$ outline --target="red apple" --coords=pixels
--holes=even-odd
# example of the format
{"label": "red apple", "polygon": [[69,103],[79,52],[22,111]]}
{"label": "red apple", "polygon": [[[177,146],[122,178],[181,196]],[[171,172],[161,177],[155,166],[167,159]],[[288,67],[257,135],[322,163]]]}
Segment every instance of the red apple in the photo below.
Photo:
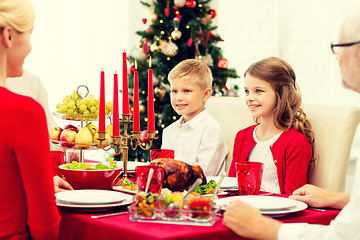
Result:
{"label": "red apple", "polygon": [[[61,127],[56,127],[58,126],[54,127],[50,130],[49,135],[49,137],[50,139],[59,141],[60,140],[60,136],[63,130]],[[52,142],[56,144],[58,142]]]}
{"label": "red apple", "polygon": [[75,145],[75,140],[77,133],[77,131],[71,128],[68,128],[63,130],[60,136],[61,145],[65,147],[74,147]]}
{"label": "red apple", "polygon": [[148,130],[145,130],[141,132],[140,135],[140,141],[141,143],[145,143],[145,144],[150,142],[148,138],[147,139],[148,134]]}
{"label": "red apple", "polygon": [[72,129],[77,132],[78,132],[78,128],[70,124],[66,125],[63,129],[65,130],[68,129]]}

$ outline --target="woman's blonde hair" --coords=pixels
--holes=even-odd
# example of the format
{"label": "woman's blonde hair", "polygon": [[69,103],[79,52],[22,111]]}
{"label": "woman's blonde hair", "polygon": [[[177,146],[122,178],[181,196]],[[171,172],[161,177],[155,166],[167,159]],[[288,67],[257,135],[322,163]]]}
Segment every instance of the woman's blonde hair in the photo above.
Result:
{"label": "woman's blonde hair", "polygon": [[[280,58],[270,57],[259,61],[251,65],[246,71],[244,75],[250,75],[270,83],[276,95],[276,105],[274,110],[275,118],[275,126],[280,129],[282,128],[289,129],[293,127],[297,129],[299,132],[303,133],[311,145],[312,149],[314,148],[314,134],[311,129],[311,125],[304,112],[301,107],[302,102],[300,92],[297,86],[295,73],[289,64]],[[258,122],[259,122],[259,119],[254,119]]]}
{"label": "woman's blonde hair", "polygon": [[212,87],[212,83],[213,79],[211,70],[205,63],[200,60],[194,59],[186,59],[177,64],[173,69],[169,72],[168,77],[169,82],[171,83],[171,81],[177,78],[181,78],[183,77],[193,81],[199,84],[200,87],[204,89],[210,88],[211,89]]}
{"label": "woman's blonde hair", "polygon": [[32,4],[29,0],[0,0],[0,28],[8,27],[12,27],[19,32],[25,32],[33,28],[35,20],[35,10]]}

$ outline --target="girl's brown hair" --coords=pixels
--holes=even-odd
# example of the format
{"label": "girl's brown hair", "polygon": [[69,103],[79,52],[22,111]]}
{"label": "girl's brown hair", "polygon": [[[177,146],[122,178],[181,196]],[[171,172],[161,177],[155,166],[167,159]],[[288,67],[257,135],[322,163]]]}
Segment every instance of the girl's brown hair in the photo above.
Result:
{"label": "girl's brown hair", "polygon": [[[296,81],[296,77],[294,72],[290,65],[282,59],[275,57],[269,57],[252,64],[245,72],[244,77],[248,74],[252,76],[268,82],[272,87],[276,95],[276,105],[274,110],[275,118],[274,125],[280,129],[289,129],[293,127],[305,135],[311,146],[312,150],[314,149],[314,134],[311,129],[311,125],[304,112],[301,107],[302,102],[300,92]],[[259,119],[255,119],[256,122],[259,122]]]}

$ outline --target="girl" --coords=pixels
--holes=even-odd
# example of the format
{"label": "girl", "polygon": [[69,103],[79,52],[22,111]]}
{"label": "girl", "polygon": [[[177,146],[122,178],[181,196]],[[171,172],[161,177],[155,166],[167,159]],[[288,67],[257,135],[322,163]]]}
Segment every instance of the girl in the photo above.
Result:
{"label": "girl", "polygon": [[301,99],[295,79],[295,74],[290,65],[281,59],[274,57],[270,57],[255,63],[248,68],[244,77],[245,101],[249,109],[257,124],[244,129],[238,132],[235,139],[232,163],[229,172],[229,176],[235,176],[235,163],[243,161],[255,161],[264,163],[264,169],[261,190],[265,191],[290,195],[293,191],[307,183],[307,171],[312,155],[312,150],[314,142],[314,135],[311,129],[311,125],[301,107]]}

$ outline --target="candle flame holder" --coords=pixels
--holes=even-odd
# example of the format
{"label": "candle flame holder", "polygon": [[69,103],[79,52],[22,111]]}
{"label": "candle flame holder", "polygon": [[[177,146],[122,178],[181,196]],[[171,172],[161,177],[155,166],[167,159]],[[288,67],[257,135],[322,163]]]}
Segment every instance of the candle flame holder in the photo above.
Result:
{"label": "candle flame holder", "polygon": [[128,158],[129,142],[132,149],[136,150],[139,145],[142,150],[147,150],[151,149],[153,141],[157,138],[155,132],[149,131],[147,137],[149,141],[149,145],[147,147],[142,145],[140,137],[140,132],[133,132],[132,135],[128,135],[128,125],[131,121],[130,120],[130,114],[122,114],[122,118],[121,122],[124,123],[124,130],[122,135],[118,136],[111,136],[111,142],[105,142],[106,138],[105,139],[106,132],[98,132],[98,136],[100,136],[96,139],[100,141],[99,145],[103,150],[108,151],[113,147],[116,154],[120,154],[122,151],[123,167],[123,178],[115,186],[121,186],[127,179],[127,166]]}

